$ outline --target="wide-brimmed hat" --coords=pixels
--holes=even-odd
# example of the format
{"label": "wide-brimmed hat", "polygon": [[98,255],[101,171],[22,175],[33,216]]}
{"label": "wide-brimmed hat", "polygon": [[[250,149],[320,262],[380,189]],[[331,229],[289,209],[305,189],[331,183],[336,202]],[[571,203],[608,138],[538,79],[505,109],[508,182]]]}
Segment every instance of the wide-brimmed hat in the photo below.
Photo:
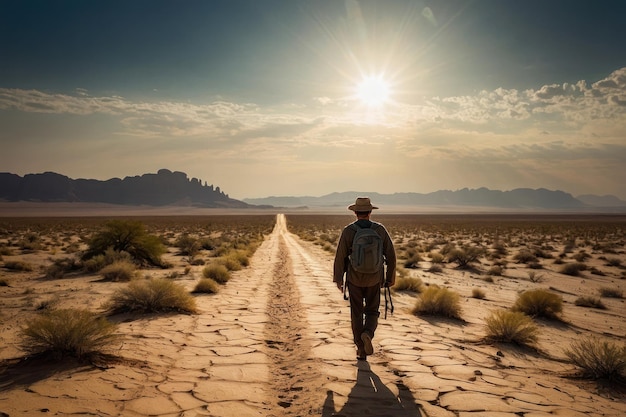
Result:
{"label": "wide-brimmed hat", "polygon": [[357,212],[365,212],[370,211],[374,209],[378,209],[379,208],[372,205],[369,197],[357,197],[355,204],[348,206],[348,209]]}

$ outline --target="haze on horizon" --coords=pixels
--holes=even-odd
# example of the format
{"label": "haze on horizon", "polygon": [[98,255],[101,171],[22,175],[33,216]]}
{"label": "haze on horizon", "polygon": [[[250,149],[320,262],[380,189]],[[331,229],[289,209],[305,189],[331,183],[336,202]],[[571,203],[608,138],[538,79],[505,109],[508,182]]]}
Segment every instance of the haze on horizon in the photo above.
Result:
{"label": "haze on horizon", "polygon": [[292,195],[318,196],[337,191],[420,192],[486,187],[491,189],[544,188],[579,194],[612,194],[626,200],[626,24],[626,2],[611,0],[599,2],[577,0],[529,1],[323,0],[188,0],[78,1],[0,1],[0,171],[24,174],[52,171],[74,178],[108,179],[156,172],[163,167],[217,185],[234,199]]}

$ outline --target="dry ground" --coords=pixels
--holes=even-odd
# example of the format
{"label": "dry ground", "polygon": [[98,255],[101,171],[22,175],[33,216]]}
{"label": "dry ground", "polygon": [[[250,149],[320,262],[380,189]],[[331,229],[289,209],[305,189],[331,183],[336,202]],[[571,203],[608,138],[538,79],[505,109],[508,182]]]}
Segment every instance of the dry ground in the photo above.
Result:
{"label": "dry ground", "polygon": [[[449,287],[461,295],[463,321],[414,316],[410,312],[419,295],[399,292],[394,295],[395,313],[382,321],[374,342],[377,352],[366,362],[356,362],[350,340],[348,308],[331,281],[332,249],[341,230],[351,216],[310,216],[294,214],[279,218],[270,234],[273,217],[229,216],[143,218],[150,230],[172,241],[182,232],[212,235],[223,231],[266,234],[249,267],[236,273],[218,294],[197,296],[199,315],[129,315],[113,317],[125,339],[113,353],[122,360],[98,366],[76,362],[24,361],[18,333],[25,320],[46,308],[80,306],[98,312],[113,292],[127,283],[102,282],[97,274],[74,273],[58,279],[45,278],[43,270],[56,258],[77,256],[103,218],[0,218],[0,246],[4,251],[0,265],[19,260],[32,266],[33,271],[0,270],[0,312],[0,414],[15,416],[42,415],[196,416],[289,416],[310,415],[512,417],[626,415],[624,391],[597,382],[578,379],[562,350],[584,335],[594,334],[622,344],[626,338],[625,298],[601,298],[607,310],[575,306],[578,296],[599,297],[600,288],[625,289],[626,216],[378,216],[394,237],[400,265],[416,253],[422,256],[416,268],[401,268],[404,275],[420,278],[425,284]],[[536,350],[483,343],[485,317],[494,309],[509,308],[523,289],[545,288],[563,296],[564,308],[560,321],[538,320],[540,335]],[[466,270],[444,262],[441,272],[427,272],[432,264],[428,254],[440,251],[449,243],[479,245],[492,254],[500,244],[505,248],[499,256],[484,256]],[[191,290],[200,278],[203,265],[192,266],[171,246],[165,258],[173,268],[143,270],[142,275],[168,277]],[[563,264],[576,261],[577,255],[587,267],[578,277],[560,273]],[[533,266],[515,261],[516,254],[526,249],[542,255]],[[485,291],[485,299],[471,297],[475,287]],[[495,265],[501,265],[501,274],[489,275]],[[207,251],[201,255],[208,261],[213,255]]]}

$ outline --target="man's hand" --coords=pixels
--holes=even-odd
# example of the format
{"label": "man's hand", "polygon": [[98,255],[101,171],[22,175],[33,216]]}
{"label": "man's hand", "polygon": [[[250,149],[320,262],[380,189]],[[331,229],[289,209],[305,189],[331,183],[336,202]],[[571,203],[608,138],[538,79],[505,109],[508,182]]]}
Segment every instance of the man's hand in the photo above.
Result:
{"label": "man's hand", "polygon": [[335,283],[340,292],[343,292],[343,282],[337,281],[335,281]]}

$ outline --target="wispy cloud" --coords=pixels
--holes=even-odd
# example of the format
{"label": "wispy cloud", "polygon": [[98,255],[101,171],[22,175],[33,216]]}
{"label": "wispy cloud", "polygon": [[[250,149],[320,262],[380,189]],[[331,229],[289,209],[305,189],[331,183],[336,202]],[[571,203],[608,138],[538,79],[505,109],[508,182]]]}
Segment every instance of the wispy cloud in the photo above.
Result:
{"label": "wispy cloud", "polygon": [[[480,91],[471,96],[433,97],[412,104],[396,103],[376,115],[343,98],[319,97],[288,105],[265,107],[252,103],[241,103],[219,100],[204,104],[166,100],[154,101],[134,100],[117,95],[98,96],[80,88],[71,94],[52,93],[38,90],[0,89],[0,118],[7,127],[12,113],[84,116],[105,118],[115,138],[115,148],[98,143],[103,154],[119,160],[126,154],[134,154],[133,163],[138,166],[152,166],[156,160],[177,162],[179,166],[211,166],[221,184],[227,187],[232,178],[220,173],[243,169],[256,169],[259,177],[271,181],[269,173],[295,181],[312,181],[305,172],[320,172],[317,180],[333,183],[333,176],[322,172],[345,172],[347,177],[360,179],[367,170],[362,162],[374,158],[380,164],[376,171],[381,175],[396,176],[395,184],[403,190],[415,189],[415,178],[437,177],[442,187],[448,181],[467,186],[542,186],[541,181],[551,181],[554,186],[590,192],[601,183],[604,190],[619,189],[626,180],[626,68],[621,68],[600,81],[553,84],[523,91],[501,88],[491,91]],[[76,150],[89,148],[83,137],[75,137]],[[401,168],[403,179],[396,178]]]}

